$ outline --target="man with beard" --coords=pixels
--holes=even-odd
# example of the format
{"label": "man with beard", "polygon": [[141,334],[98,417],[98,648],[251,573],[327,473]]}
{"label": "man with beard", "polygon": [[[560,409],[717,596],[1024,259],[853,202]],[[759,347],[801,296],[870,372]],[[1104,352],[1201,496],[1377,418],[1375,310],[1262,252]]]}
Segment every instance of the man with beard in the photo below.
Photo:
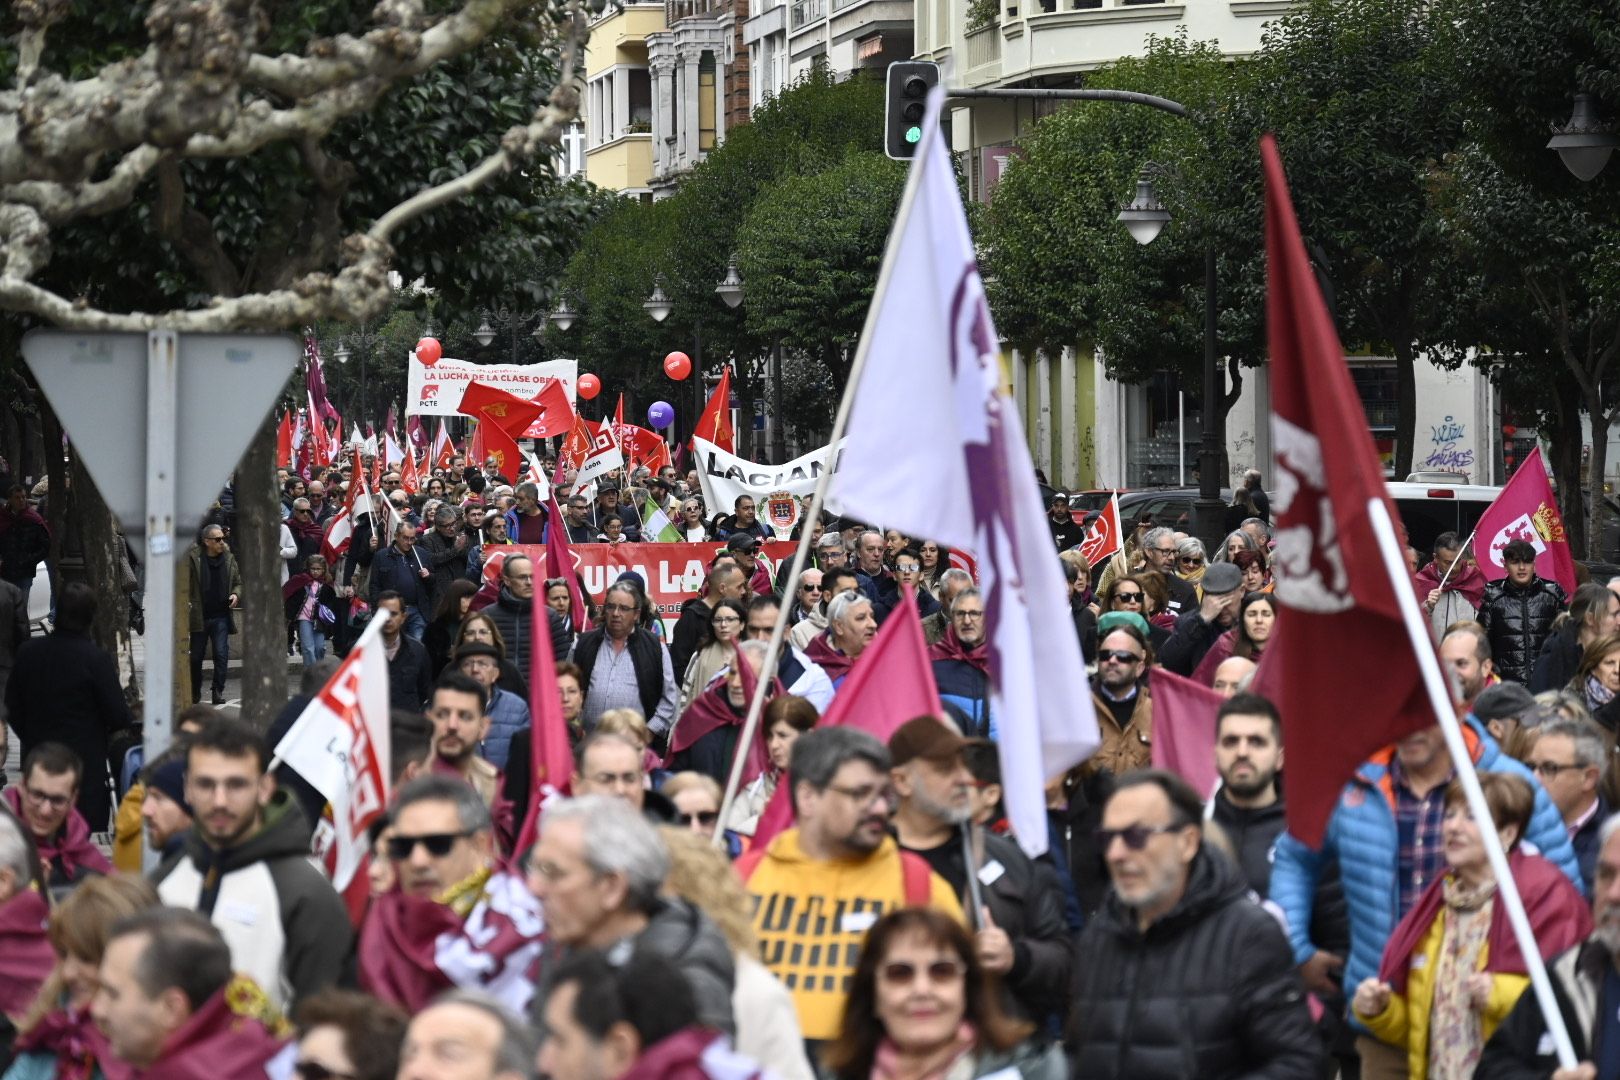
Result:
{"label": "man with beard", "polygon": [[259,733],[241,721],[217,719],[192,736],[187,753],[186,797],[195,822],[180,858],[161,867],[153,879],[164,905],[197,911],[216,925],[230,949],[233,968],[253,977],[277,1008],[285,1011],[293,1003],[336,983],[344,976],[353,937],[347,911],[339,895],[310,859],[311,827],[294,801],[266,771],[269,753]]}
{"label": "man with beard", "polygon": [[[889,740],[891,779],[899,801],[893,824],[900,847],[925,859],[936,874],[951,886],[964,909],[971,909],[970,873],[979,880],[983,908],[972,920],[981,965],[1003,982],[1021,1019],[1036,1020],[1061,1011],[1069,973],[1070,946],[1059,887],[1045,876],[1011,839],[968,825],[975,810],[975,779],[963,756],[971,747],[992,745],[985,740],[965,739],[937,718],[923,715],[902,725]],[[967,836],[972,833],[971,870]]]}
{"label": "man with beard", "polygon": [[1284,804],[1277,782],[1283,759],[1279,714],[1274,704],[1262,696],[1240,692],[1222,703],[1216,717],[1215,763],[1222,782],[1212,802],[1211,819],[1227,833],[1250,889],[1261,898],[1268,896],[1273,844],[1285,827]]}
{"label": "man with beard", "polygon": [[515,836],[515,810],[502,794],[503,774],[499,768],[478,755],[476,751],[488,732],[491,721],[488,713],[490,698],[485,686],[468,674],[456,670],[443,673],[435,684],[428,704],[427,715],[433,729],[432,740],[434,751],[431,767],[433,773],[459,779],[475,790],[488,808],[494,823],[495,836],[502,850],[508,850]]}
{"label": "man with beard", "polygon": [[901,850],[887,830],[896,799],[890,778],[891,759],[887,748],[870,734],[849,726],[813,729],[793,743],[788,778],[798,825],[739,858],[736,867],[755,903],[753,921],[767,968],[792,992],[803,1036],[812,1045],[838,1035],[849,980],[867,930],[884,914],[899,907],[929,905],[962,919],[961,908],[950,885],[932,871],[926,860]]}
{"label": "man with beard", "polygon": [[1550,1032],[1535,993],[1524,993],[1484,1048],[1474,1076],[1480,1080],[1539,1080],[1549,1076],[1557,1080],[1593,1080],[1614,1075],[1620,1064],[1620,958],[1620,815],[1612,816],[1601,827],[1593,883],[1592,909],[1594,928],[1589,939],[1561,954],[1547,965],[1554,996],[1579,1063],[1574,1069],[1559,1068]]}

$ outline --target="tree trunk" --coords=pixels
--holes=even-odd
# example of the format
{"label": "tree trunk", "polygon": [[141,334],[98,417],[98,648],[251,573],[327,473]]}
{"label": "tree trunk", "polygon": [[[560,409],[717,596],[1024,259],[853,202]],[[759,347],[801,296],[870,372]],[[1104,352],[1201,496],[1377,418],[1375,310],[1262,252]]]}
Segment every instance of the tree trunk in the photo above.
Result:
{"label": "tree trunk", "polygon": [[234,545],[243,580],[240,619],[242,662],[241,718],[263,731],[287,701],[287,634],[280,587],[279,527],[281,522],[279,497],[276,487],[276,428],[273,414],[267,417],[245,452],[236,471],[235,493],[237,520]]}
{"label": "tree trunk", "polygon": [[96,589],[99,600],[91,634],[94,642],[116,659],[126,698],[137,712],[142,695],[139,682],[134,677],[129,618],[129,586],[131,576],[123,534],[76,450],[71,454],[70,483],[73,496],[70,516],[75,519],[75,531],[81,540],[84,579]]}
{"label": "tree trunk", "polygon": [[1546,432],[1550,445],[1555,486],[1571,550],[1579,558],[1586,552],[1586,515],[1574,509],[1582,506],[1581,458],[1583,435],[1580,423],[1580,394],[1573,380],[1559,380],[1556,391],[1557,406],[1553,421]]}
{"label": "tree trunk", "polygon": [[1404,481],[1412,471],[1414,454],[1416,400],[1415,385],[1415,351],[1409,338],[1398,337],[1394,351],[1396,355],[1396,396],[1397,412],[1395,438],[1394,480]]}
{"label": "tree trunk", "polygon": [[1586,544],[1582,550],[1582,556],[1594,560],[1604,560],[1609,553],[1603,552],[1603,532],[1602,527],[1605,492],[1604,487],[1607,453],[1607,439],[1611,418],[1603,406],[1600,395],[1593,394],[1587,402],[1592,444],[1591,454],[1588,463],[1588,518]]}
{"label": "tree trunk", "polygon": [[59,567],[62,559],[68,512],[68,469],[61,451],[64,433],[59,420],[43,394],[37,395],[45,446],[56,450],[46,454],[43,465],[47,482],[47,515],[50,534],[49,553],[49,571],[51,588],[55,590],[60,584]]}

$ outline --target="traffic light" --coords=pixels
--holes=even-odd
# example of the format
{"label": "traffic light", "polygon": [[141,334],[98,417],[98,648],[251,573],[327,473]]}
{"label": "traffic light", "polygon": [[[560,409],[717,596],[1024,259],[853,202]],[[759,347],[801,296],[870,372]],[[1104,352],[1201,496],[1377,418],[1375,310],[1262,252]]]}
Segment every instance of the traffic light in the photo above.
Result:
{"label": "traffic light", "polygon": [[939,64],[927,61],[902,61],[889,64],[887,71],[885,110],[885,154],[893,159],[908,160],[913,157],[921,140],[928,93],[940,80]]}

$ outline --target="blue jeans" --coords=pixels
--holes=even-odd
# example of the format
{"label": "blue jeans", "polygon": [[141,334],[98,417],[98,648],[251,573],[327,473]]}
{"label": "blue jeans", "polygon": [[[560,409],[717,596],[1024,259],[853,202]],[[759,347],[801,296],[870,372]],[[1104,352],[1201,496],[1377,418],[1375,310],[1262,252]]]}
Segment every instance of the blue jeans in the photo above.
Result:
{"label": "blue jeans", "polygon": [[403,607],[405,623],[403,630],[404,635],[418,642],[423,640],[427,623],[418,607],[411,605]]}
{"label": "blue jeans", "polygon": [[200,699],[202,680],[202,669],[205,649],[211,644],[213,652],[212,688],[218,695],[224,692],[230,655],[229,638],[230,619],[227,615],[204,619],[204,631],[191,633],[190,662],[193,696]]}
{"label": "blue jeans", "polygon": [[326,638],[316,627],[316,623],[306,619],[298,619],[297,624],[297,632],[303,663],[306,669],[325,657],[326,645]]}

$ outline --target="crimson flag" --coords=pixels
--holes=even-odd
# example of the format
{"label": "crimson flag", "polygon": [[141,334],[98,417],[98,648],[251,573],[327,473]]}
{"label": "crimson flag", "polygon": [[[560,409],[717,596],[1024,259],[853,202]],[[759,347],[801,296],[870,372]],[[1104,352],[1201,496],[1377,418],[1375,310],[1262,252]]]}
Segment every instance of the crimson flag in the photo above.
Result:
{"label": "crimson flag", "polygon": [[[913,590],[904,585],[902,600],[855,663],[817,727],[848,725],[867,731],[886,744],[897,728],[920,715],[944,716]],[[752,844],[756,848],[768,843],[778,833],[793,826],[794,814],[788,779],[783,775],[759,820]]]}
{"label": "crimson flag", "polygon": [[539,438],[565,434],[572,428],[574,421],[574,407],[561,380],[547,379],[541,389],[531,401],[541,407],[540,415],[530,423],[522,433],[524,437]]}
{"label": "crimson flag", "polygon": [[1153,767],[1171,771],[1181,776],[1203,797],[1214,791],[1218,778],[1214,755],[1216,740],[1216,717],[1224,698],[1211,688],[1161,668],[1154,668],[1150,676],[1153,713],[1151,760]]}
{"label": "crimson flag", "polygon": [[711,394],[694,430],[694,437],[703,439],[714,444],[728,453],[735,454],[735,435],[731,419],[730,400],[730,367],[723,367],[721,379]]}
{"label": "crimson flag", "polygon": [[496,459],[498,472],[509,477],[518,476],[522,459],[515,440],[541,412],[541,406],[485,383],[472,381],[465,390],[458,412],[479,419],[478,438],[483,442],[483,455],[478,459],[481,463],[491,457]]}
{"label": "crimson flag", "polygon": [[672,464],[667,443],[657,432],[636,425],[626,424],[620,430],[627,467],[633,470],[644,465],[655,473],[662,468]]}
{"label": "crimson flag", "polygon": [[1268,304],[1276,489],[1272,504],[1278,515],[1273,563],[1278,601],[1289,610],[1285,630],[1266,649],[1267,675],[1282,716],[1289,775],[1287,814],[1289,832],[1309,845],[1318,846],[1344,784],[1371,753],[1436,722],[1406,626],[1399,592],[1384,563],[1374,526],[1374,514],[1395,522],[1368,424],[1300,236],[1275,140],[1268,134],[1260,140],[1265,179]]}
{"label": "crimson flag", "polygon": [[573,761],[566,720],[563,715],[549,630],[550,611],[545,601],[546,588],[534,588],[531,606],[530,662],[531,772],[530,805],[517,810],[523,815],[521,829],[513,850],[521,852],[533,843],[537,834],[539,812],[549,798],[568,795]]}
{"label": "crimson flag", "polygon": [[1513,539],[1527,540],[1536,550],[1535,570],[1540,577],[1556,581],[1567,594],[1573,594],[1577,586],[1574,564],[1555,494],[1549,480],[1539,446],[1532,449],[1495,500],[1479,519],[1475,535],[1484,541],[1475,543],[1476,560],[1483,575],[1490,582],[1507,576],[1500,552]]}
{"label": "crimson flag", "polygon": [[289,465],[293,459],[293,420],[290,412],[284,412],[278,424],[277,435],[276,465],[281,466]]}
{"label": "crimson flag", "polygon": [[[1091,523],[1080,546],[1081,553],[1086,559],[1089,566],[1098,567],[1117,553],[1123,545],[1123,531],[1116,491],[1095,521]],[[1100,571],[1093,576],[1100,577]]]}
{"label": "crimson flag", "polygon": [[570,597],[570,616],[575,631],[581,633],[591,628],[583,592],[572,552],[565,519],[558,503],[556,492],[562,482],[560,466],[550,486],[548,498],[548,524],[545,549],[545,576],[548,580],[560,578],[566,583]]}

